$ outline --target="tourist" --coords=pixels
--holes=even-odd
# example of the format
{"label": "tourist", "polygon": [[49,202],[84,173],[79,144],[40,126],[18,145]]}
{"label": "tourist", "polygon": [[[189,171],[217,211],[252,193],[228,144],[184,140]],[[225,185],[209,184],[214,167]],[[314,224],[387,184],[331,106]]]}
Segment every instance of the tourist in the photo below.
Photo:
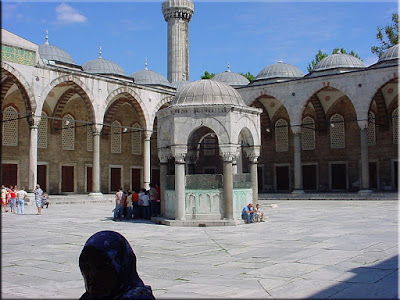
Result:
{"label": "tourist", "polygon": [[121,208],[122,217],[126,218],[127,212],[127,201],[128,193],[125,191],[124,190],[122,195],[121,202],[122,210]]}
{"label": "tourist", "polygon": [[17,214],[24,214],[24,210],[25,198],[27,196],[27,192],[26,192],[23,187],[20,191],[19,189],[16,194],[17,198],[17,205],[18,203],[17,210]]}
{"label": "tourist", "polygon": [[132,195],[131,191],[128,191],[128,195],[126,199],[126,208],[127,206],[126,212],[127,210],[125,217],[126,220],[128,220],[132,218],[132,209],[133,211],[132,204]]}
{"label": "tourist", "polygon": [[1,188],[1,204],[4,210],[4,212],[8,212],[7,208],[6,207],[6,203],[7,191],[4,185],[2,185]]}
{"label": "tourist", "polygon": [[112,231],[101,231],[94,234],[87,240],[79,257],[79,267],[84,280],[86,292],[81,297],[82,300],[91,299],[155,299],[150,286],[144,284],[137,272],[136,263],[136,257],[128,241],[119,233]]}
{"label": "tourist", "polygon": [[253,223],[254,221],[254,212],[252,203],[250,203],[244,207],[242,211],[242,215],[241,216],[244,221],[245,219],[245,223]]}
{"label": "tourist", "polygon": [[116,221],[118,215],[120,221],[122,221],[122,213],[123,208],[122,203],[122,199],[123,193],[122,188],[119,188],[118,191],[115,196],[115,203],[116,205],[114,211],[113,221]]}
{"label": "tourist", "polygon": [[139,195],[137,190],[136,190],[132,192],[132,197],[133,215],[133,219],[138,219],[139,217],[139,205],[138,203],[139,199]]}
{"label": "tourist", "polygon": [[139,204],[141,207],[143,214],[143,218],[146,219],[150,219],[150,201],[149,192],[144,189],[142,189],[140,194],[139,195]]}
{"label": "tourist", "polygon": [[10,193],[10,203],[11,213],[16,213],[16,190],[17,186],[14,187],[10,186],[9,195]]}
{"label": "tourist", "polygon": [[152,183],[149,184],[150,188],[149,192],[150,200],[150,216],[152,217],[156,216],[155,207],[155,202],[158,197],[158,194],[155,185]]}
{"label": "tourist", "polygon": [[255,222],[262,222],[266,221],[264,219],[264,213],[261,209],[261,208],[259,204],[256,204],[255,213]]}
{"label": "tourist", "polygon": [[160,187],[157,183],[155,187],[157,192],[157,197],[155,201],[155,212],[156,216],[160,216],[161,214],[161,194]]}
{"label": "tourist", "polygon": [[39,184],[37,184],[34,190],[35,200],[36,206],[38,210],[38,213],[35,215],[41,215],[42,201],[43,190],[41,189]]}
{"label": "tourist", "polygon": [[43,193],[42,200],[42,209],[45,205],[47,209],[49,205],[48,197],[49,198],[48,194],[47,193]]}

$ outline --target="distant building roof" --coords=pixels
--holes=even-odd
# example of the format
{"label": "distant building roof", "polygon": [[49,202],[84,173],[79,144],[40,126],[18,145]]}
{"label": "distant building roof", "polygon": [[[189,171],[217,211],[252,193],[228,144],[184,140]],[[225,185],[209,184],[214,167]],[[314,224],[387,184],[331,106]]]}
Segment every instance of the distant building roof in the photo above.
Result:
{"label": "distant building roof", "polygon": [[304,76],[303,72],[298,68],[290,64],[285,63],[281,61],[278,61],[280,62],[268,66],[261,70],[258,74],[255,79],[255,81],[267,80],[270,81],[280,81],[290,79],[299,78]]}
{"label": "distant building roof", "polygon": [[231,72],[229,63],[227,69],[225,72],[220,73],[216,75],[212,78],[210,79],[217,81],[222,82],[231,86],[241,86],[248,85],[250,82],[247,78],[240,74],[239,73]]}
{"label": "distant building roof", "polygon": [[94,74],[115,75],[119,75],[126,76],[126,74],[124,70],[117,64],[109,60],[102,58],[101,47],[100,48],[99,57],[95,59],[89,61],[82,65],[83,71]]}

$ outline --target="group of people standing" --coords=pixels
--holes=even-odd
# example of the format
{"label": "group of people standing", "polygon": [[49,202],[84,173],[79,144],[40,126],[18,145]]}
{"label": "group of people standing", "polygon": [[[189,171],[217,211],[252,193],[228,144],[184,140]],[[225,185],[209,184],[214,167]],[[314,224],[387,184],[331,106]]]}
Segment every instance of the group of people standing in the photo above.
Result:
{"label": "group of people standing", "polygon": [[[21,214],[25,214],[25,201],[28,194],[24,189],[18,189],[17,185],[7,187],[3,185],[1,187],[1,204],[5,213],[6,212],[10,211],[6,208],[9,206],[12,213]],[[36,206],[38,210],[37,216],[41,214],[41,209],[44,206],[48,207],[49,202],[47,201],[48,197],[47,193],[43,193],[43,191],[40,187],[40,185],[37,185],[34,191]]]}
{"label": "group of people standing", "polygon": [[113,219],[115,222],[118,218],[121,222],[124,217],[126,220],[135,219],[140,219],[140,218],[148,220],[153,217],[160,215],[160,187],[150,182],[150,190],[143,189],[139,192],[140,191],[124,191],[121,187],[118,191],[115,196],[115,203],[116,205],[114,211]]}

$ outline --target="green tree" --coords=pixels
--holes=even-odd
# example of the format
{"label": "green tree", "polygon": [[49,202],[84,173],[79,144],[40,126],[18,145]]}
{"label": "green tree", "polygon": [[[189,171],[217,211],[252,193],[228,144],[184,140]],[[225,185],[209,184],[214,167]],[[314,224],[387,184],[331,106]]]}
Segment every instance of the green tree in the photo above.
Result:
{"label": "green tree", "polygon": [[215,73],[209,73],[207,70],[206,72],[205,70],[204,75],[201,76],[201,79],[210,79],[214,77],[215,75]]}
{"label": "green tree", "polygon": [[253,75],[249,72],[245,73],[238,73],[240,74],[246,78],[251,82],[254,81],[255,77],[254,75]]}
{"label": "green tree", "polygon": [[[315,54],[315,59],[310,62],[307,67],[308,72],[311,72],[318,63],[323,59],[328,56],[328,54],[323,52],[320,49],[316,55]],[[350,51],[349,53],[343,48],[336,48],[332,50],[332,54],[336,54],[339,53],[348,54],[356,57],[362,60],[359,55],[354,52],[355,51]]]}
{"label": "green tree", "polygon": [[383,28],[381,27],[377,27],[378,33],[377,31],[376,37],[379,42],[379,46],[372,46],[371,48],[371,52],[378,55],[379,58],[386,50],[395,45],[398,44],[399,40],[398,30],[399,28],[398,23],[398,19],[399,17],[397,13],[393,13],[392,16],[392,24],[388,25]]}

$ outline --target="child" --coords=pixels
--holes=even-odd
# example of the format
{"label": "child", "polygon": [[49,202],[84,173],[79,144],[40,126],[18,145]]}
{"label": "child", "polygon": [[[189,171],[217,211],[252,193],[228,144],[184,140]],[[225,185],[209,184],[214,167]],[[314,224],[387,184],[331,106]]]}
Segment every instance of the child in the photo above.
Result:
{"label": "child", "polygon": [[42,197],[42,209],[45,205],[47,209],[49,205],[48,197],[49,198],[48,194],[46,193],[44,193]]}
{"label": "child", "polygon": [[264,213],[261,209],[259,204],[256,204],[255,215],[255,221],[258,222],[265,222],[264,217]]}

